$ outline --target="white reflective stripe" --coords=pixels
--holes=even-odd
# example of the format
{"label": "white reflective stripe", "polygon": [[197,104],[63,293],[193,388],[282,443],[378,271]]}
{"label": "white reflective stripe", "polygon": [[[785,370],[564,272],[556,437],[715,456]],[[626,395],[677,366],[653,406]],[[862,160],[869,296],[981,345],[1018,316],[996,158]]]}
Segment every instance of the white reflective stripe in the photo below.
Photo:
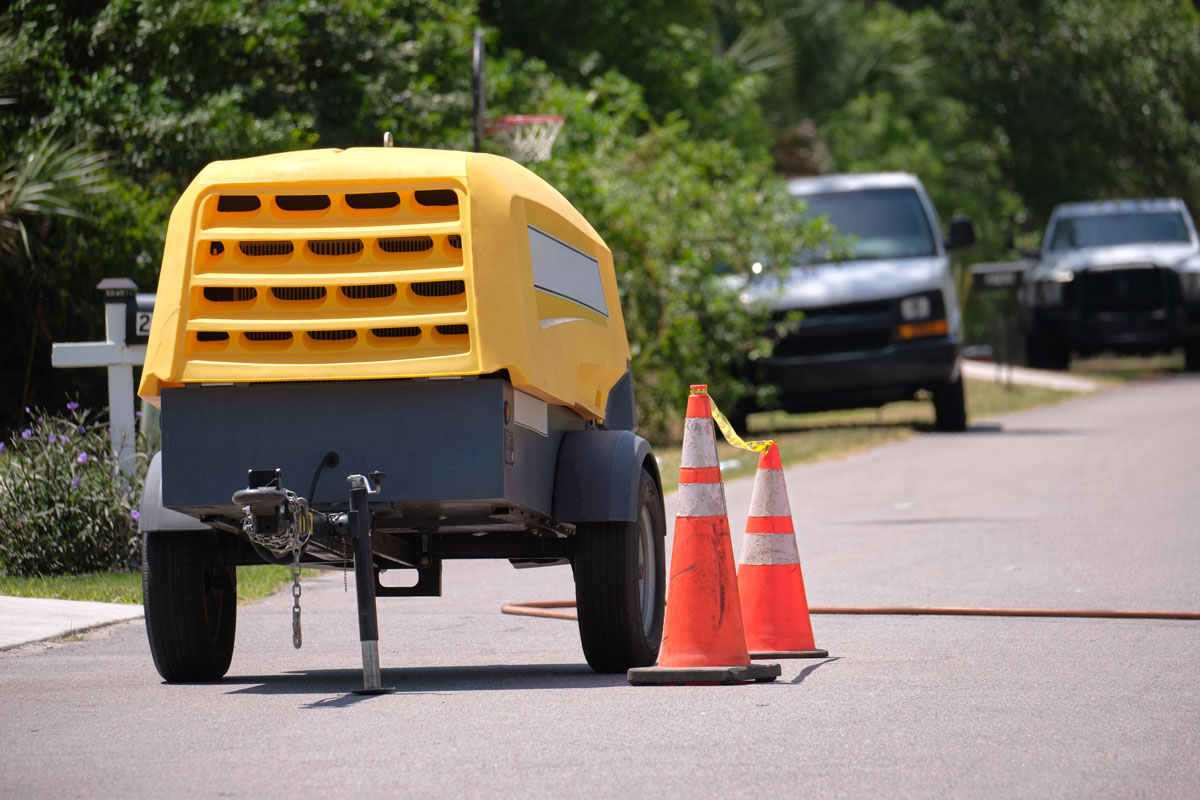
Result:
{"label": "white reflective stripe", "polygon": [[686,418],[680,466],[688,468],[706,468],[719,466],[712,418]]}
{"label": "white reflective stripe", "polygon": [[677,496],[677,517],[699,517],[726,516],[726,508],[723,483],[686,483],[679,485]]}
{"label": "white reflective stripe", "polygon": [[743,538],[740,563],[747,565],[778,565],[799,564],[800,562],[794,534],[762,534],[746,533]]}
{"label": "white reflective stripe", "polygon": [[760,517],[772,517],[791,516],[791,510],[782,470],[769,469],[757,471],[753,486],[749,516]]}
{"label": "white reflective stripe", "polygon": [[534,284],[537,289],[571,301],[598,313],[607,318],[608,314],[598,259],[529,224],[528,235]]}

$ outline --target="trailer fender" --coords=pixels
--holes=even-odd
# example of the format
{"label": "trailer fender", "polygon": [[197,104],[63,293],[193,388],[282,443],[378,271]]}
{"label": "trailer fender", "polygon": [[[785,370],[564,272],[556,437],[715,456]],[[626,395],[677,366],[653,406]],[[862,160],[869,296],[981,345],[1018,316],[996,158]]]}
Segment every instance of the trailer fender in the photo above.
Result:
{"label": "trailer fender", "polygon": [[641,469],[648,469],[661,493],[661,481],[651,446],[645,439],[627,430],[580,430],[566,433],[559,448],[553,503],[553,515],[556,520],[569,523],[615,521],[632,521],[636,518]]}
{"label": "trailer fender", "polygon": [[163,531],[208,531],[212,529],[195,518],[163,506],[161,486],[162,468],[162,453],[160,451],[153,456],[147,471],[140,506],[138,524],[139,533]]}

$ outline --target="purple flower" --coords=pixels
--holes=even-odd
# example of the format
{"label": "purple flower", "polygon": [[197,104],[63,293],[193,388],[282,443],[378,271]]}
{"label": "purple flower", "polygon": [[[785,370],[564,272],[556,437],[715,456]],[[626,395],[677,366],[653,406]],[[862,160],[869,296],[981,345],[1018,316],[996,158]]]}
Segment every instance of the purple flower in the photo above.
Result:
{"label": "purple flower", "polygon": [[48,444],[52,445],[56,443],[57,439],[56,435],[52,434],[50,434],[48,438]]}
{"label": "purple flower", "polygon": [[81,479],[78,475],[71,480],[70,485],[73,487],[78,486],[81,480]]}
{"label": "purple flower", "polygon": [[27,414],[32,414],[30,407],[26,406],[25,405],[24,409]]}
{"label": "purple flower", "polygon": [[80,464],[85,464],[89,459],[88,453],[82,451],[77,457],[76,461]]}
{"label": "purple flower", "polygon": [[5,444],[4,442],[0,442],[0,452],[3,452],[5,448]]}
{"label": "purple flower", "polygon": [[79,426],[77,430],[78,434],[85,434],[87,429],[83,426]]}
{"label": "purple flower", "polygon": [[131,510],[131,515],[132,519],[136,520],[140,518],[140,514],[138,510],[134,509],[135,510]]}
{"label": "purple flower", "polygon": [[60,442],[64,445],[68,443],[69,439],[69,437],[65,434],[60,436]]}
{"label": "purple flower", "polygon": [[140,411],[136,411],[135,414],[136,419],[140,420],[141,418],[142,420],[143,412]]}
{"label": "purple flower", "polygon": [[79,408],[79,404],[76,402],[67,402],[66,408],[70,411],[74,411]]}
{"label": "purple flower", "polygon": [[32,435],[31,429],[26,429],[21,432],[22,439],[29,439]]}

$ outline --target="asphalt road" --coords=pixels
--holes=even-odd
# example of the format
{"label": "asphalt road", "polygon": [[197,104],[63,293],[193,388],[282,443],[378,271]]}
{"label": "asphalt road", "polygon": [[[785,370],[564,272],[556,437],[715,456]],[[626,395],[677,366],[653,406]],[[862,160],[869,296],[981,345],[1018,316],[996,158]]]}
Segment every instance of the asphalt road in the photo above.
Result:
{"label": "asphalt road", "polygon": [[[75,639],[0,652],[0,792],[7,797],[736,797],[1195,797],[1200,794],[1200,622],[1011,618],[814,616],[814,630],[830,659],[786,662],[776,683],[735,687],[629,687],[621,676],[596,676],[585,667],[572,622],[502,616],[502,602],[572,597],[569,569],[513,570],[505,563],[448,563],[443,598],[381,600],[381,659],[394,694],[368,699],[345,693],[361,681],[353,596],[337,574],[309,581],[304,592],[305,648],[290,646],[290,596],[285,593],[240,611],[237,649],[228,679],[213,685],[163,685],[153,670],[141,622],[122,623]],[[926,435],[846,459],[789,469],[787,477],[811,605],[877,604],[1200,610],[1200,380],[1181,377],[1137,385],[973,426],[967,435]],[[743,521],[751,484],[740,480],[726,486],[734,529]]]}

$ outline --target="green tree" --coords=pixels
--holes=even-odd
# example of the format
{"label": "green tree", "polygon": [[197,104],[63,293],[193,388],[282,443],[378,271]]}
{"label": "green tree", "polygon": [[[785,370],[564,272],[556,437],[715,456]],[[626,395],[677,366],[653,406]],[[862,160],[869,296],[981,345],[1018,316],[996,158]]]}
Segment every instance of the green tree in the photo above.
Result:
{"label": "green tree", "polygon": [[946,5],[947,26],[942,56],[952,93],[970,108],[974,135],[987,136],[997,130],[1007,150],[1003,172],[1033,211],[1031,226],[1040,229],[1054,204],[1064,201],[1134,195],[1170,195],[1182,197],[1194,208],[1200,207],[1200,14],[1192,4],[1178,0],[1065,0],[1059,3],[1012,3],[1001,0],[953,0]]}

